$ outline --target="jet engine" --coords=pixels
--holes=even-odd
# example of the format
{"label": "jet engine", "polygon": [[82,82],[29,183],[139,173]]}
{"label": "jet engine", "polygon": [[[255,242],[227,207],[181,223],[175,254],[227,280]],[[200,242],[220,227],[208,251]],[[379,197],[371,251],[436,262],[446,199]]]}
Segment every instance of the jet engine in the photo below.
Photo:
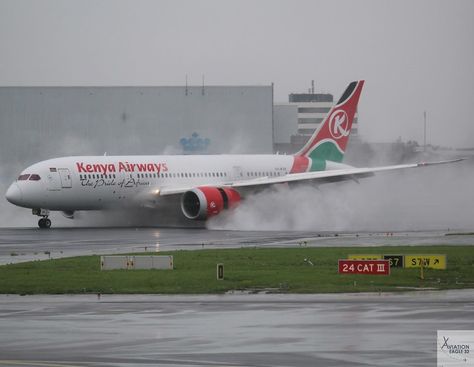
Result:
{"label": "jet engine", "polygon": [[230,188],[204,187],[198,187],[184,193],[181,199],[181,208],[183,213],[188,219],[199,220],[205,220],[212,216],[219,214],[223,210],[234,207],[239,203],[241,198],[239,193],[235,190]]}

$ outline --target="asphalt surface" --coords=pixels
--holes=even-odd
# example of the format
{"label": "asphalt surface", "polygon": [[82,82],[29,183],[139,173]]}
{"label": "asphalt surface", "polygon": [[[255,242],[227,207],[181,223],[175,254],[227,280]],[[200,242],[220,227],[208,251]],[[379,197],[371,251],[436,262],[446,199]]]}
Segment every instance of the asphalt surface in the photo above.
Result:
{"label": "asphalt surface", "polygon": [[383,232],[337,233],[333,232],[253,231],[233,231],[180,228],[56,228],[49,230],[42,230],[35,228],[0,228],[0,265],[17,262],[82,255],[124,253],[142,251],[154,252],[158,251],[182,249],[223,248],[252,246],[283,246],[287,247],[298,246],[372,246],[385,245],[389,246],[404,245],[420,246],[437,244],[456,245],[474,245],[474,235],[445,235],[454,233],[447,231],[431,231],[387,233]]}
{"label": "asphalt surface", "polygon": [[474,329],[474,292],[468,291],[419,292],[400,294],[298,295],[158,296],[68,296],[0,296],[0,366],[14,366],[202,366],[432,366],[436,364],[436,330]]}

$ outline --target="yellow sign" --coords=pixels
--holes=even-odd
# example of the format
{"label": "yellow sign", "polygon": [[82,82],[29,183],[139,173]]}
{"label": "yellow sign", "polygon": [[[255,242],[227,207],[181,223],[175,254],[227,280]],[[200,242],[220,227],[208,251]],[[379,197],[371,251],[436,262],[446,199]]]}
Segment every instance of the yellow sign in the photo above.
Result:
{"label": "yellow sign", "polygon": [[348,255],[348,259],[351,260],[378,260],[383,259],[383,256],[378,254],[350,254],[352,255]]}
{"label": "yellow sign", "polygon": [[423,268],[441,269],[445,270],[447,262],[446,255],[441,255],[426,254],[422,255],[405,255],[405,268],[420,268],[423,263]]}

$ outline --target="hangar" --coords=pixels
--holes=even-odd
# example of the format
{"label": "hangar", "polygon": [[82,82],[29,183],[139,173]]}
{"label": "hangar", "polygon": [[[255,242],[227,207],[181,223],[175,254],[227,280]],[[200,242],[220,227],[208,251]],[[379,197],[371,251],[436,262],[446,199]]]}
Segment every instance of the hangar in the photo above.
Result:
{"label": "hangar", "polygon": [[269,153],[273,152],[273,85],[261,86],[168,86],[146,87],[0,87],[0,153],[3,161],[9,158],[27,163],[62,155],[87,154],[168,154]]}

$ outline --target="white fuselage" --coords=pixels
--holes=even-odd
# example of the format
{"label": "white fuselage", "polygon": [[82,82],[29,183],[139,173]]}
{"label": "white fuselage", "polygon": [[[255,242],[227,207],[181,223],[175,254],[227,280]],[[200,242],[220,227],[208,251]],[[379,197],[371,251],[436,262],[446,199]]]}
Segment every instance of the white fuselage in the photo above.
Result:
{"label": "white fuselage", "polygon": [[[172,188],[178,189],[214,185],[223,185],[227,183],[269,177],[285,176],[290,173],[294,162],[294,157],[290,155],[222,155],[180,156],[88,156],[66,157],[47,160],[30,166],[22,172],[19,179],[13,183],[7,192],[7,199],[17,205],[29,208],[38,208],[67,211],[80,210],[96,210],[127,206],[142,206],[158,199],[161,190]],[[326,169],[338,168],[343,165],[332,162]],[[38,175],[39,179],[31,180],[31,175]]]}

